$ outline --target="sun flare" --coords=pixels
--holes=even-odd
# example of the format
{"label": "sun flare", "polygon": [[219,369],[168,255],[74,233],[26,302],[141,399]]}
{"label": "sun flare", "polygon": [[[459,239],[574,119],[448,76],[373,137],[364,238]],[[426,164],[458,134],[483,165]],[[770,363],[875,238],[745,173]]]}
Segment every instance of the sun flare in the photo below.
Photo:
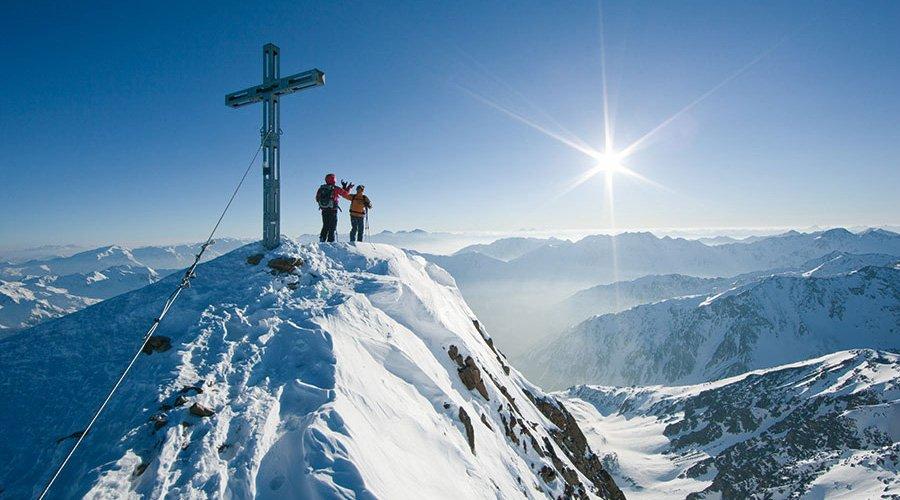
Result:
{"label": "sun flare", "polygon": [[597,163],[595,167],[598,171],[610,173],[619,173],[627,169],[622,163],[622,159],[618,153],[604,153],[597,156]]}

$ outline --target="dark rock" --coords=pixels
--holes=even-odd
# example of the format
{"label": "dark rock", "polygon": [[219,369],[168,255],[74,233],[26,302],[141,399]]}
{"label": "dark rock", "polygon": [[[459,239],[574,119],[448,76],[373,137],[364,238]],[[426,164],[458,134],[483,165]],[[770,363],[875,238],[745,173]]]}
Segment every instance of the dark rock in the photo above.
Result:
{"label": "dark rock", "polygon": [[472,320],[474,326],[483,339],[487,344],[492,351],[496,354],[497,352],[494,346],[492,338],[488,337],[482,328],[479,321],[476,319]]}
{"label": "dark rock", "polygon": [[150,416],[150,422],[153,422],[154,426],[154,430],[158,430],[165,426],[168,422],[168,419],[166,415],[162,413],[158,413]]}
{"label": "dark rock", "polygon": [[[515,411],[517,413],[522,414],[515,402],[515,398],[510,394],[505,386],[499,385],[501,394],[505,397],[511,406]],[[495,383],[496,385],[496,380]]]}
{"label": "dark rock", "polygon": [[175,398],[174,405],[176,407],[180,407],[187,403],[188,399],[184,396],[182,394]]}
{"label": "dark rock", "polygon": [[459,369],[458,372],[461,380],[469,390],[476,389],[483,398],[489,401],[490,399],[483,381],[480,370],[471,356],[467,356],[464,363],[464,367]]}
{"label": "dark rock", "polygon": [[167,403],[164,403],[160,405],[160,411],[165,412],[169,411],[169,410],[173,409],[173,405],[171,405]]}
{"label": "dark rock", "polygon": [[445,402],[444,404],[443,402],[443,408],[445,409],[449,409],[451,405],[449,403]]}
{"label": "dark rock", "polygon": [[502,360],[500,351],[495,346],[492,338],[487,335],[480,323],[478,319],[472,319],[473,324],[476,329],[482,338],[495,355],[498,362],[506,375],[510,375],[510,367]]}
{"label": "dark rock", "polygon": [[480,417],[480,418],[482,422],[488,429],[492,430],[492,426],[489,423],[486,416],[482,413]]}
{"label": "dark rock", "polygon": [[[591,481],[603,498],[619,500],[624,500],[625,497],[610,475],[603,467],[597,455],[590,450],[585,437],[574,418],[562,404],[551,398],[537,398],[530,391],[522,390],[525,394],[545,417],[546,417],[559,429],[551,430],[550,434],[557,445],[565,454],[574,466]],[[583,486],[578,479],[577,473],[566,467],[557,455],[555,449],[548,439],[544,438],[546,452],[550,457],[558,471],[562,474],[567,483],[571,484],[578,492],[583,492]]]}
{"label": "dark rock", "polygon": [[171,348],[171,341],[170,337],[153,335],[147,341],[143,347],[142,352],[149,355],[155,352],[165,352]]}
{"label": "dark rock", "polygon": [[[517,445],[520,443],[519,439],[513,429],[515,422],[511,417],[508,421],[506,417],[502,412],[500,415],[502,424],[503,424],[505,434],[509,440]],[[512,422],[512,425],[509,423]]]}
{"label": "dark rock", "polygon": [[545,455],[544,451],[543,450],[534,436],[529,433],[529,437],[530,437],[533,449],[540,455],[538,456],[544,457]]}
{"label": "dark rock", "polygon": [[259,264],[265,255],[260,253],[258,254],[254,254],[250,256],[247,257],[246,261],[249,265],[253,265],[254,266]]}
{"label": "dark rock", "polygon": [[466,432],[466,436],[472,452],[474,454],[476,454],[475,449],[475,438],[474,429],[470,418],[465,410],[460,406],[458,415],[460,420],[463,424],[465,428]]}
{"label": "dark rock", "polygon": [[291,273],[299,267],[302,266],[302,259],[291,257],[276,257],[268,261],[267,266],[277,273]]}
{"label": "dark rock", "polygon": [[213,410],[206,407],[196,402],[189,407],[189,412],[193,415],[200,417],[209,417],[215,414]]}
{"label": "dark rock", "polygon": [[465,366],[463,358],[459,352],[458,348],[454,345],[451,345],[448,350],[448,356],[457,363],[458,367],[462,368]]}
{"label": "dark rock", "polygon": [[200,386],[184,386],[179,390],[179,394],[186,394],[193,391],[195,395],[196,394],[202,394],[204,391],[202,387]]}
{"label": "dark rock", "polygon": [[539,474],[544,482],[549,483],[555,480],[556,476],[556,471],[552,468],[546,465],[545,465],[540,469]]}
{"label": "dark rock", "polygon": [[62,437],[57,439],[56,442],[58,444],[66,440],[71,439],[79,439],[84,433],[83,429],[82,431],[77,431],[67,436]]}
{"label": "dark rock", "polygon": [[136,477],[141,476],[145,471],[149,465],[149,463],[145,462],[142,461],[135,469],[132,476]]}

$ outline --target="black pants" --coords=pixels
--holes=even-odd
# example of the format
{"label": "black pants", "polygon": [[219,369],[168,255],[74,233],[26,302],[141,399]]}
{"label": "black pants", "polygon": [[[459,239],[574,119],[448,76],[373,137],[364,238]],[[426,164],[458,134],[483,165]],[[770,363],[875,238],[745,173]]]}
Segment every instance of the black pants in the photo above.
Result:
{"label": "black pants", "polygon": [[365,220],[364,216],[355,216],[351,215],[351,224],[350,241],[357,241],[362,242],[364,233]]}
{"label": "black pants", "polygon": [[333,209],[325,209],[321,210],[323,225],[320,234],[320,242],[335,242],[335,234],[337,226],[337,210]]}

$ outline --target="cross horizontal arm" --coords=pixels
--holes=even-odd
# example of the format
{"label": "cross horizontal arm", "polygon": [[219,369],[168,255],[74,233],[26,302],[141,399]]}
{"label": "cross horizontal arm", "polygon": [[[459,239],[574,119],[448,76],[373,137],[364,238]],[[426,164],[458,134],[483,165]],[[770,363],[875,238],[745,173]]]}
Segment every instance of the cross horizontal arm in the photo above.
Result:
{"label": "cross horizontal arm", "polygon": [[246,105],[260,102],[270,95],[283,95],[324,85],[324,73],[320,70],[314,69],[282,78],[266,83],[235,92],[226,95],[225,100],[226,105],[236,108]]}

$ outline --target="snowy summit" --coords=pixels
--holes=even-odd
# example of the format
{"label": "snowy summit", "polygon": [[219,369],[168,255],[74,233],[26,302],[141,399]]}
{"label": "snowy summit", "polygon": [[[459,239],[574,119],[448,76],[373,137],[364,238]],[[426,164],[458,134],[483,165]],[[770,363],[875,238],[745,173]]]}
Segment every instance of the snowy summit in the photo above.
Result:
{"label": "snowy summit", "polygon": [[[566,408],[513,370],[461,297],[452,278],[438,266],[386,244],[303,245],[285,238],[280,248],[267,254],[259,244],[250,244],[200,266],[192,287],[185,291],[51,492],[51,497],[184,498],[202,496],[284,498],[337,497],[374,498],[623,497]],[[77,438],[91,414],[140,343],[141,335],[181,276],[175,275],[0,341],[0,396],[5,406],[0,425],[11,438],[0,442],[0,490],[11,497],[36,496]]]}

